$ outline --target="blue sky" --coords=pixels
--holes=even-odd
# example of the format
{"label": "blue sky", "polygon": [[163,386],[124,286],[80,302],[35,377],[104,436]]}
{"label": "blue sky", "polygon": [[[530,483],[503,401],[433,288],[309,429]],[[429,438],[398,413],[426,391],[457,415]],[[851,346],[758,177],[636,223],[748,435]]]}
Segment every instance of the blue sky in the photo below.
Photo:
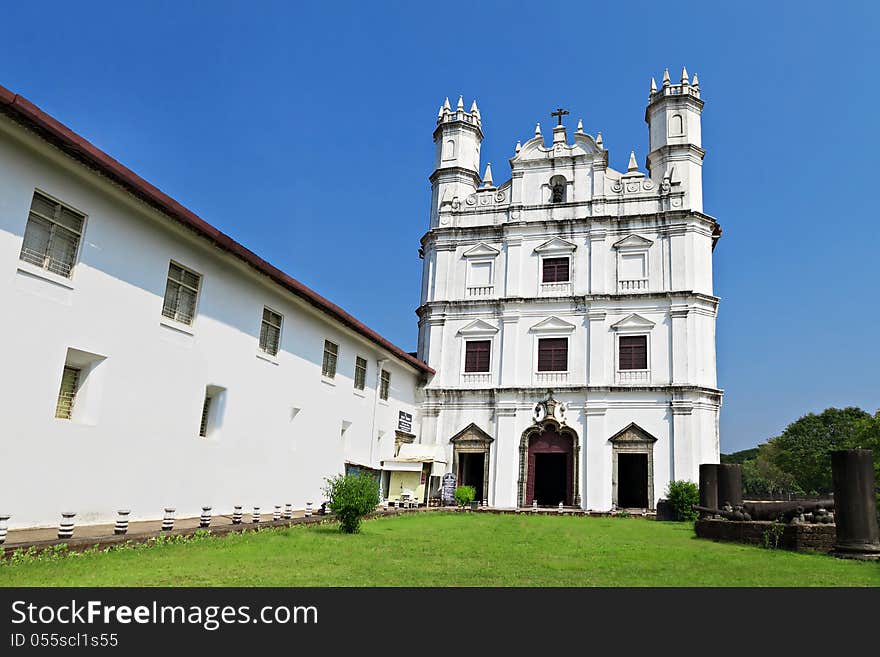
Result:
{"label": "blue sky", "polygon": [[25,96],[254,251],[327,296],[407,350],[415,348],[420,269],[417,242],[427,227],[435,114],[444,97],[478,99],[484,124],[483,162],[492,161],[496,183],[506,179],[515,142],[531,137],[536,120],[550,125],[549,111],[561,104],[592,133],[602,132],[612,168],[625,169],[631,148],[643,165],[648,138],[644,114],[650,77],[668,66],[675,80],[683,64],[699,75],[705,105],[703,123],[705,211],[720,220],[725,232],[715,251],[715,291],[722,298],[717,328],[719,385],[725,389],[721,431],[723,452],[764,442],[802,414],[844,404],[880,409],[878,214],[873,180],[878,148],[880,12],[878,3],[604,3],[556,1],[443,3],[287,2],[15,3],[4,7],[4,45],[0,59],[0,84]]}

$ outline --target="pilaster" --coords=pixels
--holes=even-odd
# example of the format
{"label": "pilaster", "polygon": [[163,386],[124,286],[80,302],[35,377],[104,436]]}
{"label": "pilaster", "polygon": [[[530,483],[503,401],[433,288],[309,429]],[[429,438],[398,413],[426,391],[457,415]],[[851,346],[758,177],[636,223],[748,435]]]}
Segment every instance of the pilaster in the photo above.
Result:
{"label": "pilaster", "polygon": [[490,505],[504,508],[516,506],[517,480],[519,435],[517,431],[516,420],[516,408],[512,406],[497,407],[495,412],[496,426],[495,446],[492,466],[493,472],[493,481],[490,487]]}
{"label": "pilaster", "polygon": [[588,323],[588,373],[587,380],[589,385],[608,385],[606,371],[607,331],[605,327],[606,311],[602,309],[591,309],[587,311]]}

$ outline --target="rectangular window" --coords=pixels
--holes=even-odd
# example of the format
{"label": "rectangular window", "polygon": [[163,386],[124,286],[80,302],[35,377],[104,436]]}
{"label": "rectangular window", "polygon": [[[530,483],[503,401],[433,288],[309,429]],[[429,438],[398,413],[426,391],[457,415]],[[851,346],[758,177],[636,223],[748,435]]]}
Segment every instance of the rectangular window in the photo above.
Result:
{"label": "rectangular window", "polygon": [[567,371],[567,362],[568,338],[543,338],[538,341],[538,372],[555,371]]}
{"label": "rectangular window", "polygon": [[381,374],[380,387],[380,399],[387,400],[389,396],[391,375],[390,371],[382,370]]}
{"label": "rectangular window", "polygon": [[359,390],[364,390],[365,386],[367,371],[367,360],[358,356],[356,360],[354,383],[354,387]]}
{"label": "rectangular window", "polygon": [[169,265],[162,315],[166,317],[190,326],[194,320],[201,276],[177,264],[172,261]]}
{"label": "rectangular window", "polygon": [[82,233],[85,216],[35,191],[29,213],[20,255],[20,259],[59,275],[69,278],[74,265]]}
{"label": "rectangular window", "polygon": [[542,283],[556,283],[569,282],[569,257],[560,257],[558,258],[544,258],[542,264]]}
{"label": "rectangular window", "polygon": [[322,372],[323,376],[333,379],[336,375],[338,352],[338,347],[339,346],[325,339],[324,346],[322,368]]}
{"label": "rectangular window", "polygon": [[212,397],[207,394],[204,399],[199,432],[199,437],[207,437],[209,415],[212,401]]}
{"label": "rectangular window", "polygon": [[273,356],[277,354],[279,350],[282,320],[282,316],[268,308],[264,307],[261,328],[259,343],[260,350]]}
{"label": "rectangular window", "polygon": [[56,406],[55,417],[61,419],[71,419],[71,417],[79,384],[80,369],[66,366],[63,369],[62,379]]}
{"label": "rectangular window", "polygon": [[640,336],[620,336],[619,341],[619,370],[644,370],[648,369],[647,362],[647,336],[642,335]]}
{"label": "rectangular window", "polygon": [[465,372],[490,372],[490,354],[491,340],[470,340],[465,343]]}

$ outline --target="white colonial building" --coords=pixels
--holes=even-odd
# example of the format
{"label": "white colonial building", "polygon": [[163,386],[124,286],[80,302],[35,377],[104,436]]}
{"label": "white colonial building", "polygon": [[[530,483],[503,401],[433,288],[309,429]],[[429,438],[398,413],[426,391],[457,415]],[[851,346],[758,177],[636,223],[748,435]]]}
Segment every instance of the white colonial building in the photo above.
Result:
{"label": "white colonial building", "polygon": [[[159,518],[165,507],[175,507],[178,517],[199,516],[202,505],[211,505],[215,514],[229,514],[235,505],[271,513],[275,505],[321,503],[323,479],[347,468],[378,469],[419,433],[419,387],[431,370],[319,295],[256,256],[22,98],[0,87],[0,347],[5,374],[0,381],[0,514],[11,514],[10,527],[57,524],[63,510],[77,512],[76,523],[112,522],[118,509],[130,509],[132,519]],[[426,455],[419,453],[399,467],[424,469]]]}
{"label": "white colonial building", "polygon": [[601,136],[586,133],[580,120],[570,136],[560,110],[548,144],[538,124],[532,138],[514,148],[510,179],[496,186],[489,164],[480,178],[483,127],[476,101],[467,112],[461,98],[453,110],[447,99],[437,115],[430,227],[422,239],[423,272],[418,355],[437,372],[426,386],[422,414],[422,442],[442,444],[459,482],[476,486],[478,496],[499,507],[566,504],[597,510],[624,507],[652,508],[672,479],[698,480],[698,464],[718,461],[721,393],[716,384],[715,324],[718,302],[712,290],[712,250],[721,232],[717,221],[703,213],[702,190],[701,100],[698,80],[682,72],[680,84],[672,84],[667,71],[659,90],[653,81],[645,117],[650,137],[645,174],[632,153],[626,173],[610,169]]}
{"label": "white colonial building", "polygon": [[11,514],[10,527],[53,525],[69,509],[81,524],[111,521],[119,509],[131,509],[131,519],[157,518],[170,506],[181,516],[197,516],[204,504],[218,513],[321,501],[324,478],[354,468],[381,474],[383,495],[424,502],[437,491],[442,473],[453,473],[496,507],[563,504],[597,510],[625,507],[652,508],[672,478],[696,480],[700,462],[717,462],[720,391],[716,388],[714,327],[718,301],[712,294],[712,250],[721,228],[702,211],[699,85],[683,74],[680,84],[652,88],[646,114],[650,143],[645,175],[633,155],[625,174],[610,169],[602,141],[578,127],[570,137],[560,114],[549,145],[540,132],[515,149],[510,180],[495,186],[489,166],[480,178],[481,117],[477,106],[442,106],[437,119],[430,224],[420,251],[424,259],[417,357],[395,346],[331,302],[256,256],[20,96],[0,87],[0,347],[6,375],[0,379],[0,515]]}

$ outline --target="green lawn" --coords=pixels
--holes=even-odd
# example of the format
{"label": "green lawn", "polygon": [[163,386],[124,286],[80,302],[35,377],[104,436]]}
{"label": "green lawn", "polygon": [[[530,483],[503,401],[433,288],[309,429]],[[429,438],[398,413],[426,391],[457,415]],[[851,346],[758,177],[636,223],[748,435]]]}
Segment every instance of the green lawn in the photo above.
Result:
{"label": "green lawn", "polygon": [[340,535],[335,525],[274,529],[178,544],[1,565],[0,586],[119,586],[142,585],[171,586],[756,586],[880,586],[880,564],[840,560],[823,555],[766,550],[756,547],[696,539],[690,524],[656,522],[638,519],[462,514],[429,513],[368,520],[359,535]]}

